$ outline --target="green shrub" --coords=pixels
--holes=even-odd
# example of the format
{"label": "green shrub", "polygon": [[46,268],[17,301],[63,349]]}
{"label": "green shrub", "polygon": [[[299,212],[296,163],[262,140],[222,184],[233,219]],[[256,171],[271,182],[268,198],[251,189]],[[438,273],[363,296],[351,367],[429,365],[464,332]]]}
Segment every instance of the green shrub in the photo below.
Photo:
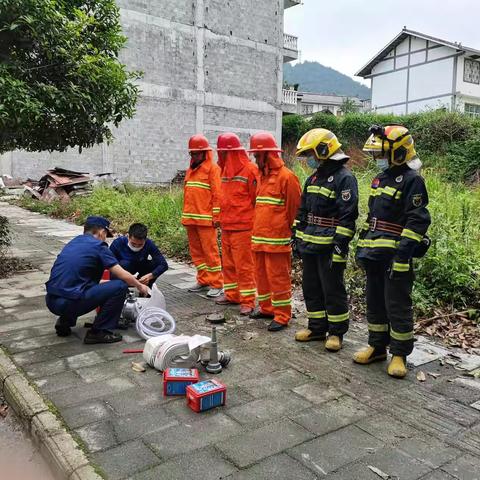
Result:
{"label": "green shrub", "polygon": [[308,125],[306,120],[302,116],[298,115],[288,115],[283,118],[282,135],[282,144],[296,144],[298,140],[308,129]]}
{"label": "green shrub", "polygon": [[314,115],[307,123],[306,131],[316,128],[322,128],[327,129],[338,135],[340,130],[339,123],[340,122],[339,118],[334,115],[319,112]]}

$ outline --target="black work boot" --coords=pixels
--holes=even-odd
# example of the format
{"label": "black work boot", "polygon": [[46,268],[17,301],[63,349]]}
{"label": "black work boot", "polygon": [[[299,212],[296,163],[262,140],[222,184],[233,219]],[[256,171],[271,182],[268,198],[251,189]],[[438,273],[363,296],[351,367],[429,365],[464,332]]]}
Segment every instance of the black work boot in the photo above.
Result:
{"label": "black work boot", "polygon": [[59,317],[55,325],[55,329],[58,337],[66,337],[71,335],[72,331],[71,332],[71,327],[67,325],[62,322],[60,317]]}
{"label": "black work boot", "polygon": [[286,324],[282,324],[277,322],[274,320],[273,320],[268,327],[268,331],[275,332],[285,329],[287,326]]}
{"label": "black work boot", "polygon": [[274,314],[265,313],[263,312],[259,309],[255,309],[249,316],[249,318],[254,319],[272,319],[274,318]]}
{"label": "black work boot", "polygon": [[106,330],[94,330],[93,328],[87,332],[84,339],[84,343],[87,344],[112,343],[120,342],[123,338],[122,335]]}

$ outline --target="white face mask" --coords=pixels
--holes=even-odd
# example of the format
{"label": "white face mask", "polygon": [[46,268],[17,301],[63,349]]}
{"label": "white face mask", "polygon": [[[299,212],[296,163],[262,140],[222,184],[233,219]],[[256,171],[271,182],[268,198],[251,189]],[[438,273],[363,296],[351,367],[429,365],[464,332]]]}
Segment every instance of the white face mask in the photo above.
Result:
{"label": "white face mask", "polygon": [[140,251],[141,249],[142,251],[143,246],[141,247],[136,247],[132,246],[129,242],[128,245],[128,246],[131,251],[135,252],[135,253]]}
{"label": "white face mask", "polygon": [[379,169],[383,171],[387,170],[389,167],[389,162],[387,158],[379,158],[381,159],[376,159],[376,164]]}

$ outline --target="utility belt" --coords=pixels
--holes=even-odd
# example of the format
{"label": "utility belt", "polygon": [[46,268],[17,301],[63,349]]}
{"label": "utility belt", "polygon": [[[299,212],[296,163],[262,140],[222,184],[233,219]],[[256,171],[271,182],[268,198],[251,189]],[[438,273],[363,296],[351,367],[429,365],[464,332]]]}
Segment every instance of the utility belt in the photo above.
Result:
{"label": "utility belt", "polygon": [[397,224],[389,222],[378,220],[375,216],[369,220],[369,230],[373,232],[377,231],[389,233],[397,235],[401,235],[404,228],[402,225]]}
{"label": "utility belt", "polygon": [[324,227],[335,227],[339,225],[339,220],[331,217],[327,217],[315,216],[311,213],[310,212],[307,216],[307,223],[310,224],[319,226]]}
{"label": "utility belt", "polygon": [[[394,234],[400,236],[404,230],[404,226],[397,224],[389,222],[378,220],[375,216],[369,220],[369,230],[373,232],[377,231],[389,233]],[[422,258],[426,254],[428,250],[431,245],[431,239],[425,234],[422,239],[415,247],[413,251],[413,258]]]}

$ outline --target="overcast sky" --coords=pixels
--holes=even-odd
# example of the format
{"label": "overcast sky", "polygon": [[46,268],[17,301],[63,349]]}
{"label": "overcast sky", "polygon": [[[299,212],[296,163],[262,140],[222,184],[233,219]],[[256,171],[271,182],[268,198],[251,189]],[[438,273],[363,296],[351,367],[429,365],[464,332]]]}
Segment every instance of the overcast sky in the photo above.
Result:
{"label": "overcast sky", "polygon": [[450,41],[457,41],[470,47],[480,49],[480,0],[384,0],[380,1],[364,0],[303,0],[305,4],[285,9],[285,32],[299,37],[299,46],[302,61],[309,60],[318,62],[352,76],[381,49],[400,32],[405,24],[408,29],[418,31]]}

